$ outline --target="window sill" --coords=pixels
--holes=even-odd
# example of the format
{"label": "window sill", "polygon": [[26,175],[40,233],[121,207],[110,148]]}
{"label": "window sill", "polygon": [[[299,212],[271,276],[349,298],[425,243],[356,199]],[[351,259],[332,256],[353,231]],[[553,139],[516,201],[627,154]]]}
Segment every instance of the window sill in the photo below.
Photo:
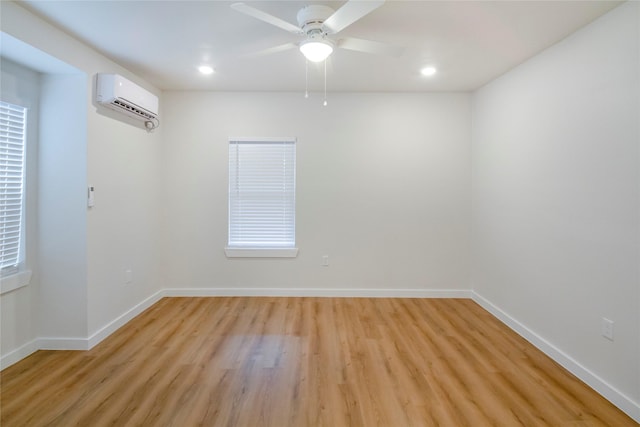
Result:
{"label": "window sill", "polygon": [[32,273],[30,270],[24,270],[1,278],[0,283],[0,295],[7,293],[28,285],[31,279]]}
{"label": "window sill", "polygon": [[225,253],[228,258],[296,258],[298,253],[298,248],[288,248],[284,249],[278,248],[235,248],[225,247]]}

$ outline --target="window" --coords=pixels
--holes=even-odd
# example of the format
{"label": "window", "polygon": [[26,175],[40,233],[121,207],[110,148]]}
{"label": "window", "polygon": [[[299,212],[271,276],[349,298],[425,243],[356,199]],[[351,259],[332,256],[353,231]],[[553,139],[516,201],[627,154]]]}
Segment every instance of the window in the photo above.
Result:
{"label": "window", "polygon": [[5,276],[17,273],[23,257],[24,234],[23,225],[24,187],[26,120],[26,108],[0,101],[0,275]]}
{"label": "window", "polygon": [[253,139],[238,138],[229,140],[229,227],[227,257],[295,257],[297,253],[295,246],[295,178],[296,142],[294,138],[257,138]]}

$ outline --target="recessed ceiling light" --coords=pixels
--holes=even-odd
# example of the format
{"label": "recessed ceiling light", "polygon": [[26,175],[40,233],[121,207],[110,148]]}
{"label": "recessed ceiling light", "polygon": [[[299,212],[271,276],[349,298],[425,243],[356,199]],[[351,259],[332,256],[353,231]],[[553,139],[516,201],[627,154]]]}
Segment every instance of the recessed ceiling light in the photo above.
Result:
{"label": "recessed ceiling light", "polygon": [[214,70],[211,66],[205,65],[201,65],[203,66],[199,66],[198,69],[201,74],[208,75],[212,74],[214,71]]}
{"label": "recessed ceiling light", "polygon": [[421,69],[421,74],[424,76],[433,76],[437,71],[435,67],[429,66]]}

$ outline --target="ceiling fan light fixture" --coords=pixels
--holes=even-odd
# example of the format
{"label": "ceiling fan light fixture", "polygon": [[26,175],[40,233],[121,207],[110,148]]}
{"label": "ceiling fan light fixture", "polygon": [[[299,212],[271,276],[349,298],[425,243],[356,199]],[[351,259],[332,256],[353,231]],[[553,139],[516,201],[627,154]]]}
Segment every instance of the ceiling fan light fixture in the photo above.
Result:
{"label": "ceiling fan light fixture", "polygon": [[198,71],[202,74],[204,75],[208,75],[213,74],[215,70],[211,66],[207,65],[202,65],[198,67]]}
{"label": "ceiling fan light fixture", "polygon": [[307,60],[314,62],[321,62],[331,55],[333,51],[333,45],[328,41],[324,39],[311,39],[301,43],[300,50]]}
{"label": "ceiling fan light fixture", "polygon": [[421,74],[424,76],[429,77],[434,75],[437,73],[437,69],[435,67],[431,66],[428,66],[421,69]]}

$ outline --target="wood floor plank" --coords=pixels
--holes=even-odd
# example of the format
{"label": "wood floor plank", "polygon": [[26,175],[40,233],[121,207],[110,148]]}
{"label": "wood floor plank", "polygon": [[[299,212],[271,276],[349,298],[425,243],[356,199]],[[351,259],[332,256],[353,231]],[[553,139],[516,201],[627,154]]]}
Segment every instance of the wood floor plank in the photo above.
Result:
{"label": "wood floor plank", "polygon": [[419,299],[231,297],[213,298],[164,298],[90,351],[39,351],[0,373],[0,423],[3,427],[24,426],[256,426],[266,427],[417,426],[635,426],[639,425],[469,299]]}

